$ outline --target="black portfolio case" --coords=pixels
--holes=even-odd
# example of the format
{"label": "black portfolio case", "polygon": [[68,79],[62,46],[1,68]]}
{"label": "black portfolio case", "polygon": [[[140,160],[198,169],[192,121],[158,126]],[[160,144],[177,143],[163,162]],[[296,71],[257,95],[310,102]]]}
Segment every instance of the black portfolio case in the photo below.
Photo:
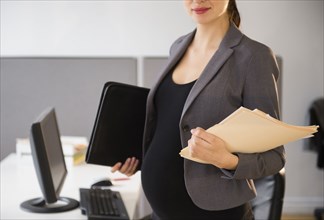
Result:
{"label": "black portfolio case", "polygon": [[146,109],[146,101],[149,90],[150,89],[116,82],[107,82],[103,88],[97,113],[86,156],[86,162],[88,163],[101,165],[112,166],[118,162],[124,162],[129,157],[135,157],[141,160],[142,156],[142,143]]}

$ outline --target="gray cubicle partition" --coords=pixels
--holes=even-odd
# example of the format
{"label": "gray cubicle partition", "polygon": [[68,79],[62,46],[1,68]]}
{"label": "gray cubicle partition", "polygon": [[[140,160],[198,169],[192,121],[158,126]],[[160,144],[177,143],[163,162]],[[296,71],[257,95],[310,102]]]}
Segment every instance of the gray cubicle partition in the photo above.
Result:
{"label": "gray cubicle partition", "polygon": [[137,79],[137,59],[133,58],[22,58],[6,58],[2,57],[0,60],[1,68],[0,74],[1,86],[1,109],[0,113],[1,155],[1,160],[10,153],[15,151],[16,138],[21,138],[28,137],[31,123],[36,119],[41,112],[50,106],[55,107],[60,131],[62,135],[81,136],[90,137],[103,85],[108,81],[117,81],[136,85]]}
{"label": "gray cubicle partition", "polygon": [[144,57],[142,60],[142,64],[143,68],[142,72],[143,76],[142,75],[143,81],[143,86],[146,87],[151,88],[156,79],[159,75],[163,69],[166,63],[167,59],[167,57]]}

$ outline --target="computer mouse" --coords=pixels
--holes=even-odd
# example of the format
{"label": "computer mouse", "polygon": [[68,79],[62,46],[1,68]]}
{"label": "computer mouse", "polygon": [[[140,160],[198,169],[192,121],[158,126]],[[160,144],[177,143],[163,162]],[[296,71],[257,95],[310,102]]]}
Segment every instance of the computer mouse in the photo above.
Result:
{"label": "computer mouse", "polygon": [[104,187],[111,186],[113,185],[111,181],[108,179],[104,179],[99,181],[98,181],[90,186],[93,188],[94,187]]}

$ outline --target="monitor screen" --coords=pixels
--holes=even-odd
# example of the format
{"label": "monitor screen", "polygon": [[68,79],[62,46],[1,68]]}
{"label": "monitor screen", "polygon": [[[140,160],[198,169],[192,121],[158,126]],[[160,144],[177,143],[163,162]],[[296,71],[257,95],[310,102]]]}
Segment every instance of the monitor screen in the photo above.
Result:
{"label": "monitor screen", "polygon": [[60,197],[60,193],[67,175],[67,171],[62,147],[58,125],[54,108],[49,108],[43,112],[35,122],[31,125],[30,138],[31,149],[34,165],[38,180],[43,196],[44,197],[29,200],[22,203],[21,206],[24,210],[35,212],[48,213],[66,211],[73,209],[79,206],[79,203],[73,199],[64,197]]}

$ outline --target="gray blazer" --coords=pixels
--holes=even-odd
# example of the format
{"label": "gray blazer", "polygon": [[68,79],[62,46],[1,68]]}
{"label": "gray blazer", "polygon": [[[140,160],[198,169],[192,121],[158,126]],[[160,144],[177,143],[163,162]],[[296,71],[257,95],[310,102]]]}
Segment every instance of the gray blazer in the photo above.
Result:
{"label": "gray blazer", "polygon": [[[191,137],[190,129],[198,126],[206,129],[221,121],[241,106],[251,109],[257,108],[276,118],[280,117],[279,113],[276,84],[279,72],[275,58],[270,48],[243,35],[232,23],[218,50],[213,56],[192,88],[185,103],[179,125],[182,147],[187,146],[187,142]],[[187,191],[193,201],[198,207],[208,210],[222,210],[238,206],[254,198],[256,193],[253,180],[276,173],[285,165],[284,146],[278,146],[277,148],[263,153],[247,154],[237,153],[239,161],[236,171],[220,169],[212,165],[201,164],[184,159],[184,177]],[[172,44],[170,51],[170,56],[167,63],[158,80],[149,93],[147,103],[147,112],[144,133],[143,148],[144,156],[147,151],[154,133],[156,118],[156,110],[154,104],[154,98],[157,88],[162,80],[174,67],[182,57],[195,35],[195,30],[187,35],[181,37]]]}

